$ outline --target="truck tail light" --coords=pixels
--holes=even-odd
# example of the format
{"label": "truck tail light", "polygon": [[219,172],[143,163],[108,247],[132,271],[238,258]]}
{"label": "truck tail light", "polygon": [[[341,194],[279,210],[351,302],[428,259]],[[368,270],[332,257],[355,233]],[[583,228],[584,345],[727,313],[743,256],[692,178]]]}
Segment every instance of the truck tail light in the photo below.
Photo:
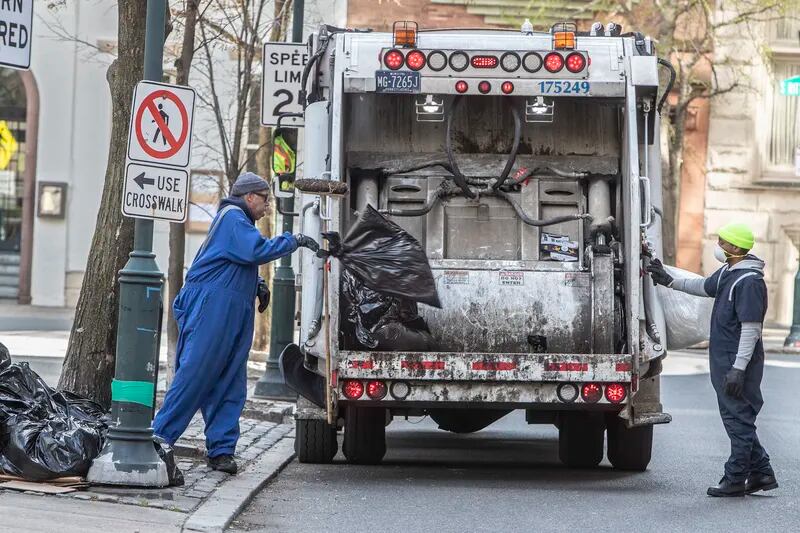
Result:
{"label": "truck tail light", "polygon": [[387,390],[387,385],[382,381],[374,380],[368,382],[366,390],[368,397],[374,400],[379,400],[386,396]]}
{"label": "truck tail light", "polygon": [[530,73],[534,73],[540,70],[542,66],[543,62],[542,57],[538,53],[534,52],[529,52],[523,56],[523,60],[522,64],[524,69]]}
{"label": "truck tail light", "polygon": [[485,94],[489,93],[491,89],[491,84],[487,81],[483,80],[485,81],[481,81],[478,85],[478,89],[480,93]]}
{"label": "truck tail light", "polygon": [[498,64],[499,60],[496,56],[486,55],[478,55],[472,57],[471,61],[471,65],[475,68],[496,68]]}
{"label": "truck tail light", "polygon": [[586,64],[586,58],[581,54],[576,52],[568,55],[566,59],[566,66],[567,70],[573,73],[577,73],[581,71],[585,68]]}
{"label": "truck tail light", "polygon": [[501,91],[505,94],[509,94],[513,93],[514,89],[514,86],[512,82],[508,81],[502,83],[501,87]]}
{"label": "truck tail light", "polygon": [[602,398],[603,392],[601,384],[596,383],[585,383],[582,387],[581,391],[581,395],[584,401],[588,403],[596,403]]}
{"label": "truck tail light", "polygon": [[392,70],[396,70],[402,67],[405,60],[403,53],[396,49],[392,49],[387,52],[384,56],[384,63],[388,68]]}
{"label": "truck tail light", "polygon": [[396,381],[391,384],[390,388],[390,392],[393,397],[397,400],[403,400],[408,397],[411,391],[411,387],[410,384],[404,381]]}
{"label": "truck tail light", "polygon": [[344,380],[342,386],[342,391],[344,395],[347,399],[353,400],[357,400],[363,395],[364,391],[364,386],[362,382],[358,380]]}
{"label": "truck tail light", "polygon": [[451,54],[449,58],[449,62],[450,68],[457,72],[464,71],[469,65],[469,57],[465,52],[461,51],[456,51]]}
{"label": "truck tail light", "polygon": [[517,53],[513,52],[506,52],[501,56],[500,60],[500,64],[503,69],[507,72],[514,72],[520,67],[521,61],[520,57]]}
{"label": "truck tail light", "polygon": [[552,73],[558,72],[562,69],[564,65],[564,61],[562,56],[558,53],[553,53],[551,52],[546,55],[544,59],[544,65],[546,70]]}
{"label": "truck tail light", "polygon": [[605,391],[605,396],[608,401],[615,404],[621,403],[626,397],[627,393],[624,385],[619,383],[613,383],[606,386]]}
{"label": "truck tail light", "polygon": [[557,388],[557,395],[560,400],[565,403],[571,403],[575,401],[579,395],[579,391],[577,385],[570,383],[561,383]]}
{"label": "truck tail light", "polygon": [[466,93],[469,88],[468,84],[466,81],[460,80],[456,82],[455,86],[455,90],[459,93]]}
{"label": "truck tail light", "polygon": [[424,54],[418,50],[413,50],[407,54],[405,60],[407,66],[413,71],[417,71],[424,67],[426,62],[426,58]]}
{"label": "truck tail light", "polygon": [[447,57],[442,51],[436,50],[429,53],[427,57],[427,61],[428,67],[432,70],[437,72],[443,70],[447,65]]}

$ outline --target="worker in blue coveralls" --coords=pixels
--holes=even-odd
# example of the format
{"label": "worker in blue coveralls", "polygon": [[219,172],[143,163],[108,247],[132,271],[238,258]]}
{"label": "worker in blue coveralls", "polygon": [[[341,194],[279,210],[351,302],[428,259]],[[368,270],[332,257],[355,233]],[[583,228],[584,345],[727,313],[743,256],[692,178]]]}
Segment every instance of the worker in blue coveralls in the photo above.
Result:
{"label": "worker in blue coveralls", "polygon": [[269,198],[269,184],[254,173],[245,173],[238,178],[232,187],[230,196],[222,201],[205,240],[188,271],[185,284],[174,302],[174,313],[179,330],[174,378],[153,424],[155,438],[172,446],[185,430],[194,414],[200,409],[204,418],[208,464],[212,469],[235,474],[238,468],[233,458],[239,434],[239,418],[246,399],[246,364],[253,339],[255,298],[260,298],[259,312],[264,312],[268,303],[269,293],[264,282],[258,275],[258,266],[290,254],[302,246],[315,252],[320,248],[314,240],[301,234],[293,235],[288,232],[272,239],[263,238],[255,226],[255,221],[263,217],[267,210]]}
{"label": "worker in blue coveralls", "polygon": [[724,468],[724,475],[718,485],[708,488],[707,495],[716,497],[739,496],[777,488],[778,484],[767,453],[759,441],[756,431],[756,418],[763,404],[760,386],[764,369],[764,350],[761,338],[762,326],[767,308],[767,288],[763,278],[765,263],[750,253],[755,241],[752,231],[743,223],[730,223],[719,229],[715,258],[725,264],[708,278],[684,279],[673,279],[657,259],[648,268],[654,282],[689,294],[715,298],[711,320],[709,353],[711,381],[715,391],[723,424],[731,442],[731,454]]}

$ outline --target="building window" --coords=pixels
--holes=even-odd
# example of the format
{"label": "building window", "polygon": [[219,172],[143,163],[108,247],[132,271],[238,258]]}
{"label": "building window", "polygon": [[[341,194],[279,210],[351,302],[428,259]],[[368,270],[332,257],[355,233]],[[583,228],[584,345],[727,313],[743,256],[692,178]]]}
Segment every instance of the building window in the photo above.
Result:
{"label": "building window", "polygon": [[773,76],[771,86],[771,101],[772,101],[767,151],[769,168],[781,172],[793,172],[795,151],[800,144],[800,97],[783,95],[781,91],[781,82],[789,78],[800,76],[800,59],[793,61],[776,60],[773,65]]}
{"label": "building window", "polygon": [[187,231],[204,233],[208,231],[210,224],[217,212],[219,203],[224,194],[225,188],[223,187],[224,175],[221,171],[201,170],[193,170],[191,176],[190,203],[187,224]]}

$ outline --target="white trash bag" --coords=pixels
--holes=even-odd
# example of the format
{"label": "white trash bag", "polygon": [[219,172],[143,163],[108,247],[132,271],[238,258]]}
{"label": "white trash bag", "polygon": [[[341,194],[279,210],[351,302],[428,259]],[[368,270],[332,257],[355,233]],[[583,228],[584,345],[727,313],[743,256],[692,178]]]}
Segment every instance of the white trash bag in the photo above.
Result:
{"label": "white trash bag", "polygon": [[[709,297],[699,297],[659,285],[656,290],[661,302],[666,324],[667,350],[673,350],[684,349],[709,340],[711,315],[714,299]],[[675,279],[699,278],[703,277],[692,272],[668,265],[664,265],[666,272]]]}

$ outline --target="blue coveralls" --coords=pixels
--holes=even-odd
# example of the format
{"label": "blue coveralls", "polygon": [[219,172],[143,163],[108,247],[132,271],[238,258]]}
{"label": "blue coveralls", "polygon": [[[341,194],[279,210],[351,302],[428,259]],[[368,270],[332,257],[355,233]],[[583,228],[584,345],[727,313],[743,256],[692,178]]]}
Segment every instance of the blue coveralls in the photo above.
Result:
{"label": "blue coveralls", "polygon": [[[751,472],[774,475],[767,452],[760,443],[756,433],[756,418],[763,404],[760,386],[764,369],[764,348],[760,338],[757,343],[750,361],[746,368],[743,394],[741,399],[725,394],[724,385],[725,376],[732,367],[737,354],[742,322],[763,322],[767,307],[767,290],[761,268],[730,268],[726,265],[705,280],[704,291],[715,298],[712,314],[710,336],[710,376],[717,398],[723,424],[731,442],[731,454],[725,465],[725,476],[733,483],[744,482]],[[763,263],[749,255],[751,265],[757,263],[763,267]]]}
{"label": "blue coveralls", "polygon": [[219,213],[211,226],[218,224],[190,267],[184,286],[175,300],[173,308],[179,331],[176,359],[176,374],[153,424],[154,433],[171,445],[181,436],[195,413],[201,408],[205,424],[206,445],[209,457],[234,454],[239,434],[239,418],[246,399],[246,363],[253,339],[254,309],[258,279],[258,266],[294,252],[297,248],[297,241],[289,232],[270,240],[262,237],[256,228],[244,201],[236,198],[222,200],[220,211],[227,205],[235,205],[241,209],[231,209],[220,219]]}

